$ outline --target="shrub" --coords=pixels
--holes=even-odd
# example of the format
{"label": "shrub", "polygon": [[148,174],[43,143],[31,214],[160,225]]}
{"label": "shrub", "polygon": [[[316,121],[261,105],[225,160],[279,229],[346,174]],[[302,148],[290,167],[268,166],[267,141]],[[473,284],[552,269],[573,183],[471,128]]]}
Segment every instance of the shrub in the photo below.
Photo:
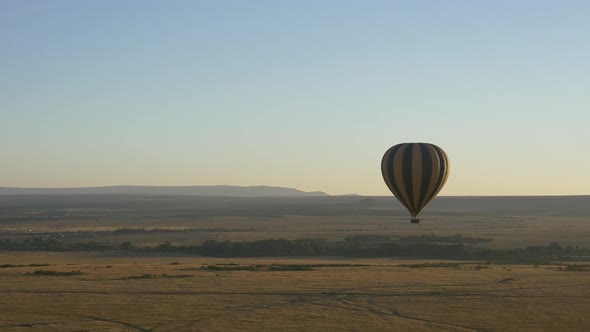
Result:
{"label": "shrub", "polygon": [[28,274],[36,275],[57,276],[68,276],[81,275],[83,274],[80,270],[70,271],[61,272],[63,271],[43,270],[37,270],[33,272]]}
{"label": "shrub", "polygon": [[130,276],[122,278],[122,280],[146,279],[157,279],[176,278],[189,278],[194,276],[192,275],[172,275],[162,274],[158,275],[154,274],[144,274],[142,275],[134,276]]}
{"label": "shrub", "polygon": [[567,265],[564,270],[564,271],[573,272],[577,272],[590,271],[590,265],[576,264],[572,264],[574,265]]}

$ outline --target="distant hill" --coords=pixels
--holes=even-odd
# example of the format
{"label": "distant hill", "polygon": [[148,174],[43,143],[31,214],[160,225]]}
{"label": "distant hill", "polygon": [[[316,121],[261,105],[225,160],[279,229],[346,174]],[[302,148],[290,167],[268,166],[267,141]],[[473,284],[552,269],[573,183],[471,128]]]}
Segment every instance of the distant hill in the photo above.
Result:
{"label": "distant hill", "polygon": [[244,197],[299,197],[322,196],[329,196],[328,194],[318,191],[310,192],[306,192],[291,188],[264,186],[233,186],[219,185],[217,186],[118,186],[96,187],[68,188],[22,188],[0,187],[0,195],[53,195],[116,194],[153,195],[180,195],[203,196]]}

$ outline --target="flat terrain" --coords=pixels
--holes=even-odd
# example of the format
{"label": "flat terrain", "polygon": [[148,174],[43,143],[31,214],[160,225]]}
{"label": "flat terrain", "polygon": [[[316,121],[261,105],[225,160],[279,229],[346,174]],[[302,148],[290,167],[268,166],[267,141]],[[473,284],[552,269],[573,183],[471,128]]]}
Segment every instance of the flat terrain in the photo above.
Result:
{"label": "flat terrain", "polygon": [[[558,265],[531,266],[527,265],[483,265],[468,263],[428,267],[425,261],[307,259],[230,259],[182,257],[119,257],[105,253],[53,253],[15,252],[0,254],[1,264],[51,264],[43,267],[13,267],[0,269],[0,330],[5,331],[273,331],[281,330],[300,331],[350,330],[355,331],[523,331],[581,331],[590,329],[590,319],[587,314],[590,303],[590,272],[569,272],[560,270]],[[309,266],[310,271],[266,270],[272,264],[288,264],[292,266]],[[60,272],[80,271],[82,275],[58,276],[31,274],[39,269]],[[214,265],[230,263],[248,267],[259,264],[260,270],[232,270],[237,265]],[[229,266],[230,270],[211,270],[201,269],[202,265]],[[348,264],[343,266],[332,266],[328,264]]]}
{"label": "flat terrain", "polygon": [[[0,251],[0,331],[416,331],[590,331],[590,274],[584,261],[574,262],[585,267],[578,271],[567,271],[568,262],[555,262],[542,265],[502,265],[476,261],[472,262],[328,257],[306,258],[218,258],[136,251],[70,252]],[[177,196],[114,195],[71,195],[55,196],[31,195],[27,196],[0,196],[0,241],[51,240],[74,243],[91,242],[119,244],[127,241],[139,246],[154,246],[166,242],[176,245],[199,244],[207,240],[251,241],[265,239],[324,239],[328,241],[342,241],[350,236],[461,235],[492,240],[465,245],[493,249],[521,248],[557,242],[563,246],[590,248],[590,197],[439,198],[424,211],[420,225],[410,224],[408,214],[390,197],[236,198]]]}
{"label": "flat terrain", "polygon": [[[436,199],[421,213],[421,224],[410,224],[408,213],[391,197],[310,197],[270,198],[126,195],[4,195],[0,196],[0,240],[23,237],[52,235],[64,241],[88,241],[118,243],[128,241],[140,245],[155,245],[167,241],[177,244],[197,244],[207,240],[229,240],[238,241],[277,238],[293,239],[310,238],[341,240],[350,235],[422,235],[426,234],[447,235],[461,234],[465,236],[488,238],[494,241],[480,245],[490,248],[518,248],[557,242],[564,246],[569,245],[590,248],[590,196],[552,197],[444,197]],[[118,234],[104,233],[122,228],[168,229],[176,232],[144,234]],[[90,230],[95,234],[79,234]]]}

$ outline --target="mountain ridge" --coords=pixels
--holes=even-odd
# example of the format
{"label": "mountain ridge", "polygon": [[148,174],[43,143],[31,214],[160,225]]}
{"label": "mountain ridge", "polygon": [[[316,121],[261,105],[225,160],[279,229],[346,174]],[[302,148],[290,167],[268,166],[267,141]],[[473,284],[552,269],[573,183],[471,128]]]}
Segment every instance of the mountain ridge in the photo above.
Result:
{"label": "mountain ridge", "polygon": [[145,186],[123,185],[118,185],[114,186],[80,187],[58,188],[30,188],[8,187],[0,187],[0,195],[74,195],[97,194],[134,194],[157,195],[173,195],[239,197],[299,197],[322,196],[331,196],[326,193],[321,191],[314,191],[308,192],[288,187],[258,186],[207,185],[185,186]]}

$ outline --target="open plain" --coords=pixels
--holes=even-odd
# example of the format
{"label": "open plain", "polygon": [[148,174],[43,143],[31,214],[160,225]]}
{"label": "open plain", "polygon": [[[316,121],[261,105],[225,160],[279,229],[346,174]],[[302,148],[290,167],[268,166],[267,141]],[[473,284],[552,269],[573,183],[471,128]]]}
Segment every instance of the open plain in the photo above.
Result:
{"label": "open plain", "polygon": [[[21,267],[0,269],[0,328],[4,331],[270,331],[286,330],[293,331],[499,331],[515,330],[544,331],[589,330],[590,326],[587,310],[590,306],[590,272],[571,272],[560,270],[560,265],[480,265],[476,263],[458,263],[429,267],[429,261],[376,259],[349,260],[337,259],[228,259],[195,257],[123,257],[106,253],[18,253],[0,254],[0,261],[15,264],[51,264],[41,269],[66,272],[79,270],[82,275],[60,276],[31,274],[41,267]],[[266,270],[273,265],[307,266],[309,270]],[[260,270],[231,270],[237,266],[260,266]],[[226,270],[208,270],[202,266],[230,267]]]}
{"label": "open plain", "polygon": [[[474,260],[422,259],[391,257],[206,257],[201,255],[133,250],[112,250],[28,251],[6,250],[0,252],[0,331],[416,331],[589,331],[590,272],[583,256],[575,262],[553,261],[514,264]],[[556,243],[577,248],[590,248],[590,228],[587,197],[543,198],[443,198],[434,202],[418,225],[409,224],[408,217],[391,199],[375,197],[261,198],[230,198],[118,196],[4,196],[1,202],[0,242],[28,240],[115,244],[126,242],[139,248],[168,243],[172,245],[197,245],[207,241],[252,241],[268,239],[320,239],[332,244],[355,236],[365,238],[384,236],[394,242],[406,236],[421,235],[451,236],[458,234],[468,238],[483,238],[487,240],[465,245],[470,248],[507,249]]]}

